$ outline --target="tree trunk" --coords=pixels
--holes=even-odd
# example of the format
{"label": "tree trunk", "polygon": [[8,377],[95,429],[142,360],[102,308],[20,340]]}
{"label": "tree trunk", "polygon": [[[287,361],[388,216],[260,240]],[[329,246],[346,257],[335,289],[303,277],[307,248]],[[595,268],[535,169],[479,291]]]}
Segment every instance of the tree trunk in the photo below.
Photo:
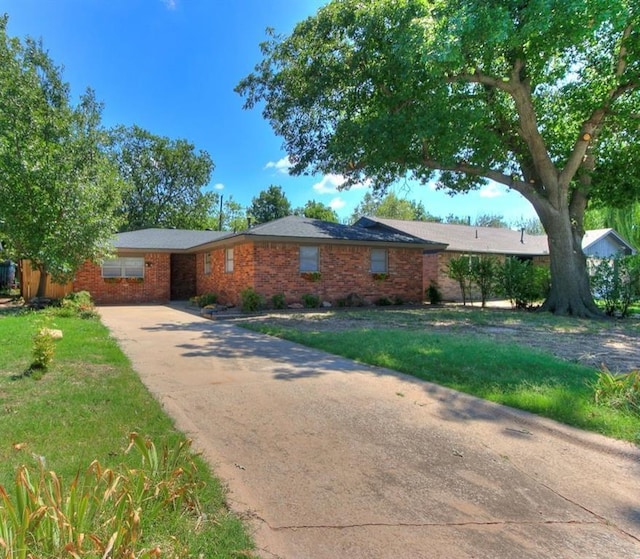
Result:
{"label": "tree trunk", "polygon": [[601,317],[602,313],[595,304],[591,291],[586,259],[581,247],[583,234],[579,233],[579,228],[572,223],[567,208],[562,211],[554,211],[552,215],[547,214],[540,216],[548,236],[551,274],[551,289],[548,297],[541,309],[556,314],[588,318]]}
{"label": "tree trunk", "polygon": [[38,266],[39,275],[39,280],[38,287],[36,295],[37,298],[42,298],[46,296],[46,288],[47,282],[49,275],[45,267],[43,266]]}

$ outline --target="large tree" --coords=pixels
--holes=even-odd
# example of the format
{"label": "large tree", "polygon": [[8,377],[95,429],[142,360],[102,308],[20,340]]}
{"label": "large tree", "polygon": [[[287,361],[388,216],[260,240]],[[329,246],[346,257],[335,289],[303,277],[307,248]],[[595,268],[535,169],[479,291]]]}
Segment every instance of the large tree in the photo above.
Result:
{"label": "large tree", "polygon": [[112,236],[118,225],[113,213],[120,202],[121,184],[116,171],[105,155],[105,133],[101,126],[101,107],[90,90],[81,97],[76,107],[71,104],[68,84],[63,81],[62,75],[39,42],[8,37],[6,32],[7,17],[0,18],[0,227],[13,257],[31,260],[32,264],[41,274],[37,295],[43,296],[48,276],[59,282],[68,281],[86,259],[98,260],[110,252]]}
{"label": "large tree", "polygon": [[248,214],[259,224],[268,222],[277,219],[291,215],[292,211],[291,205],[284,192],[281,186],[274,185],[270,185],[267,190],[261,191],[257,196],[252,199],[251,205],[248,209]]}
{"label": "large tree", "polygon": [[264,101],[263,114],[284,141],[284,147],[294,163],[291,173],[342,173],[348,178],[347,185],[370,179],[379,190],[406,176],[425,182],[437,180],[440,187],[461,193],[476,188],[490,179],[522,194],[534,207],[549,237],[552,285],[544,310],[586,317],[599,314],[590,291],[585,258],[582,252],[583,217],[604,152],[612,153],[627,137],[636,135],[640,110],[640,32],[638,28],[640,5],[636,0],[367,0],[331,1],[286,37],[273,35],[262,46],[264,60],[237,87],[248,109]]}
{"label": "large tree", "polygon": [[121,230],[128,231],[146,228],[165,228],[202,229],[206,228],[219,200],[219,195],[214,192],[203,192],[202,188],[208,184],[214,165],[207,151],[196,151],[194,145],[183,139],[174,140],[154,134],[135,125],[129,128],[119,127],[113,131],[113,156],[127,185],[121,211],[123,222]]}

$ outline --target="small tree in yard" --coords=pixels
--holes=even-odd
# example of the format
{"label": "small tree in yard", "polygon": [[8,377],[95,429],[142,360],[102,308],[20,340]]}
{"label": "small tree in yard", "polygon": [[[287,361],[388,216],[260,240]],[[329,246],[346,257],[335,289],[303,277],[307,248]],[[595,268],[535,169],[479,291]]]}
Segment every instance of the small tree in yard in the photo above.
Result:
{"label": "small tree in yard", "polygon": [[637,177],[640,101],[640,5],[637,0],[548,0],[544,1],[410,0],[333,0],[296,26],[289,36],[272,35],[262,46],[263,59],[237,87],[248,109],[261,104],[264,116],[282,139],[292,164],[291,174],[335,173],[345,176],[344,188],[369,181],[377,192],[407,178],[462,194],[492,181],[519,193],[532,204],[549,238],[551,288],[542,309],[556,313],[587,317],[600,315],[591,293],[582,242],[585,210],[591,199],[610,200],[622,192],[627,202],[640,199],[640,182]]}
{"label": "small tree in yard", "polygon": [[53,63],[40,44],[30,39],[22,43],[17,39],[8,37],[6,32],[7,16],[0,18],[0,142],[0,222],[3,236],[14,258],[29,259],[41,275],[37,295],[43,296],[48,276],[59,282],[67,281],[85,260],[105,257],[111,249],[111,238],[118,225],[114,214],[121,201],[121,182],[115,169],[109,162],[105,154],[106,135],[100,125],[101,107],[89,89],[76,107],[71,105],[68,85],[62,81],[61,72]]}
{"label": "small tree in yard", "polygon": [[616,256],[610,259],[602,259],[595,265],[591,277],[591,283],[595,296],[602,301],[606,314],[610,316],[618,314],[623,318],[627,316],[631,303],[640,297],[640,256]]}
{"label": "small tree in yard", "polygon": [[495,293],[498,277],[497,278],[499,264],[497,258],[492,256],[475,256],[471,258],[469,271],[471,281],[478,287],[480,294],[482,307],[485,307],[487,299]]}
{"label": "small tree in yard", "polygon": [[448,274],[450,278],[458,282],[460,288],[464,306],[466,303],[471,294],[471,274],[470,270],[471,266],[470,261],[470,256],[461,255],[463,256],[450,259],[448,266]]}

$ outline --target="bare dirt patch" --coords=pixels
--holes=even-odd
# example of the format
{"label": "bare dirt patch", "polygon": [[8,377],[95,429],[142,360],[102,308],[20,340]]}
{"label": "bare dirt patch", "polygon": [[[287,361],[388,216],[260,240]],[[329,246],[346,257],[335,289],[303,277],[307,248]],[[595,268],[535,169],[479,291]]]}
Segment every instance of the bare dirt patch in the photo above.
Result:
{"label": "bare dirt patch", "polygon": [[334,310],[317,312],[275,313],[249,318],[243,318],[242,322],[261,322],[299,330],[332,331],[336,332],[349,329],[393,328],[430,331],[488,338],[500,344],[512,344],[536,349],[563,359],[599,369],[604,366],[613,372],[623,373],[640,368],[640,318],[634,317],[624,320],[584,320],[560,318],[533,313],[500,309],[472,309],[459,307],[439,309],[427,307],[416,309]]}

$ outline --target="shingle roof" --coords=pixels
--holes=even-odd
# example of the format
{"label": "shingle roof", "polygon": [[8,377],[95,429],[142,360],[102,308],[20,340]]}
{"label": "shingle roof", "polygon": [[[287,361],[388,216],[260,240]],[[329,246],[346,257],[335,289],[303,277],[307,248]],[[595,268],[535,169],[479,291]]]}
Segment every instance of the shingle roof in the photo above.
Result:
{"label": "shingle roof", "polygon": [[381,226],[412,235],[419,238],[448,245],[447,250],[452,251],[483,253],[494,253],[520,255],[543,255],[549,252],[546,235],[530,235],[509,229],[503,228],[479,227],[419,221],[409,221],[367,217],[359,219],[356,225],[365,228]]}
{"label": "shingle roof", "polygon": [[384,242],[417,244],[421,245],[430,244],[437,245],[433,248],[444,248],[430,240],[423,239],[406,232],[383,229],[370,229],[296,216],[287,216],[255,227],[238,234],[250,237],[274,237],[293,238],[299,240],[307,239],[312,240],[333,240],[359,242]]}
{"label": "shingle roof", "polygon": [[153,250],[187,250],[195,246],[222,238],[231,234],[228,232],[193,230],[152,228],[135,231],[120,233],[117,234],[114,242],[114,247],[121,250],[125,249],[138,250],[144,249]]}

